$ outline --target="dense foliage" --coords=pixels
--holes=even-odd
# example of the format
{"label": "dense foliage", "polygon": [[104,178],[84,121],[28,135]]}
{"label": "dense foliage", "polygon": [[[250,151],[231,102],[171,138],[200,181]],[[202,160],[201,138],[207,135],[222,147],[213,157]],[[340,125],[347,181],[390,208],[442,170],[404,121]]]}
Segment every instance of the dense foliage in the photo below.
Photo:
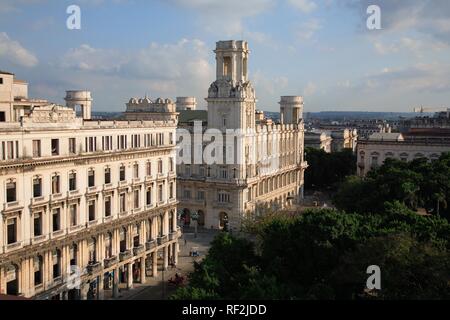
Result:
{"label": "dense foliage", "polygon": [[379,265],[382,271],[382,290],[374,297],[381,299],[429,299],[450,298],[450,257],[448,251],[450,247],[450,225],[446,220],[435,217],[420,216],[409,210],[399,202],[385,204],[382,214],[371,215],[349,214],[339,211],[327,209],[309,211],[299,216],[274,216],[259,223],[257,231],[257,241],[251,241],[222,233],[214,240],[211,250],[202,262],[195,265],[195,271],[190,277],[190,283],[188,287],[179,290],[172,298],[179,299],[355,299],[374,298],[365,291],[367,277],[366,270],[369,265]]}
{"label": "dense foliage", "polygon": [[352,176],[347,178],[340,188],[335,196],[334,201],[335,205],[340,209],[349,212],[372,213],[381,212],[384,202],[389,201],[399,201],[411,209],[425,208],[429,212],[433,214],[449,218],[450,216],[450,209],[448,206],[450,199],[450,153],[442,155],[439,160],[430,162],[425,159],[418,159],[411,162],[404,162],[392,159],[388,159],[381,167],[371,170],[365,178],[360,178]]}
{"label": "dense foliage", "polygon": [[305,173],[305,187],[308,189],[322,189],[332,187],[336,187],[338,183],[342,182],[345,178],[347,176],[355,174],[356,168],[356,157],[351,149],[344,149],[343,151],[331,153],[326,153],[325,151],[312,148],[305,148],[305,159],[308,163],[309,166]]}

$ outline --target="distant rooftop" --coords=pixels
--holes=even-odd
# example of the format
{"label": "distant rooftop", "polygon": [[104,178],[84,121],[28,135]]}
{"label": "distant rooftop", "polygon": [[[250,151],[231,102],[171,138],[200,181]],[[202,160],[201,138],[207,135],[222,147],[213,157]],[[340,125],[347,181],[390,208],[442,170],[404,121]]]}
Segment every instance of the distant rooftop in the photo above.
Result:
{"label": "distant rooftop", "polygon": [[184,123],[191,122],[196,120],[203,121],[207,121],[207,110],[181,110],[183,111],[179,111],[179,121],[180,123]]}
{"label": "distant rooftop", "polygon": [[15,74],[8,72],[0,70],[0,74],[13,75]]}
{"label": "distant rooftop", "polygon": [[374,134],[370,135],[369,140],[374,141],[404,141],[404,138],[402,134],[400,133],[372,133]]}

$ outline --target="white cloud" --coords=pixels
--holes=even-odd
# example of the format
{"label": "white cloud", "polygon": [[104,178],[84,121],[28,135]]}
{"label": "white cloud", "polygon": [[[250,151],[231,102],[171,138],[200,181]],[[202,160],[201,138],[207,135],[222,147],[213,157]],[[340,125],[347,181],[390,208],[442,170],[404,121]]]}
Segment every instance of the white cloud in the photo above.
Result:
{"label": "white cloud", "polygon": [[248,18],[256,16],[268,11],[276,2],[275,0],[229,0],[225,1],[211,0],[168,0],[164,2],[176,5],[182,8],[191,10],[197,13],[198,19],[202,29],[214,34],[222,36],[236,36],[242,34],[245,30],[243,21]]}
{"label": "white cloud", "polygon": [[429,63],[425,64],[417,64],[412,66],[401,68],[391,68],[385,67],[377,73],[369,75],[365,79],[365,89],[374,89],[378,90],[382,88],[387,91],[406,92],[413,94],[421,93],[425,92],[430,93],[445,92],[450,90],[450,65],[445,65],[434,63]]}
{"label": "white cloud", "polygon": [[212,53],[205,43],[199,40],[183,39],[175,43],[152,43],[147,47],[133,51],[118,50],[94,48],[86,44],[74,49],[69,50],[55,67],[62,69],[72,69],[74,84],[84,88],[88,82],[94,85],[92,89],[105,95],[115,94],[105,92],[112,89],[111,84],[119,86],[118,91],[125,92],[130,95],[137,94],[143,95],[146,91],[153,97],[196,96],[200,103],[206,95],[208,87],[214,76],[214,68],[209,63],[208,58]]}
{"label": "white cloud", "polygon": [[318,19],[310,19],[296,28],[295,35],[301,40],[310,40],[316,33],[318,30],[322,29],[322,25]]}
{"label": "white cloud", "polygon": [[38,64],[38,60],[35,55],[26,49],[17,41],[10,39],[8,35],[4,32],[0,32],[0,57],[13,64],[26,67],[33,67]]}
{"label": "white cloud", "polygon": [[314,2],[316,1],[308,0],[288,0],[289,3],[296,8],[305,13],[310,13],[315,10],[317,9],[317,4]]}

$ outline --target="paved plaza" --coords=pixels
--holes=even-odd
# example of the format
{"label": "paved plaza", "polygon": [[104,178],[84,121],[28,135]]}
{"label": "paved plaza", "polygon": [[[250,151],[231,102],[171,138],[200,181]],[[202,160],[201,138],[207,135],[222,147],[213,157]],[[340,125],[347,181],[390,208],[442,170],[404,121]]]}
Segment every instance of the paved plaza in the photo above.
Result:
{"label": "paved plaza", "polygon": [[[183,235],[179,240],[180,248],[177,268],[172,268],[169,266],[168,270],[163,272],[162,261],[158,261],[158,275],[156,278],[148,277],[145,284],[134,284],[132,289],[128,290],[125,287],[120,289],[119,297],[115,300],[163,300],[168,298],[177,289],[173,286],[169,285],[168,281],[177,272],[183,276],[186,276],[193,271],[193,261],[199,261],[204,257],[208,250],[212,241],[219,231],[204,229],[199,229],[197,233],[197,237],[195,237],[195,233],[193,228],[185,228]],[[197,246],[200,257],[190,257],[190,251]]]}

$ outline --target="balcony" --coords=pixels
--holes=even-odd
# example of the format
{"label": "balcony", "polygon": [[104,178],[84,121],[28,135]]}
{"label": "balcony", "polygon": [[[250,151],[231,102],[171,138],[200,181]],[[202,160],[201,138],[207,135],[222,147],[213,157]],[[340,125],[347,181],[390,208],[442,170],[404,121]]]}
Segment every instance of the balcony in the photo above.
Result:
{"label": "balcony", "polygon": [[119,254],[119,259],[121,262],[131,258],[132,256],[132,254],[130,250],[125,250],[127,251],[121,252]]}
{"label": "balcony", "polygon": [[134,256],[137,256],[143,253],[144,253],[145,249],[145,246],[144,245],[140,245],[138,246],[137,246],[133,248],[133,252]]}
{"label": "balcony", "polygon": [[88,187],[86,191],[87,194],[91,194],[99,192],[98,191],[98,190],[97,186],[91,186],[93,187]]}
{"label": "balcony", "polygon": [[178,232],[176,231],[172,232],[169,234],[169,241],[170,241],[174,240],[178,238]]}
{"label": "balcony", "polygon": [[135,178],[132,179],[132,184],[137,184],[141,183],[141,178],[139,177]]}
{"label": "balcony", "polygon": [[90,275],[94,274],[98,272],[102,269],[102,266],[100,262],[92,262],[87,265],[87,270]]}
{"label": "balcony", "polygon": [[119,187],[123,187],[128,185],[128,181],[124,180],[125,181],[119,181]]}
{"label": "balcony", "polygon": [[31,198],[31,205],[37,205],[42,204],[47,201],[46,200],[44,196],[41,196],[37,197]]}
{"label": "balcony", "polygon": [[167,174],[163,173],[158,173],[157,175],[157,179],[162,179],[166,178]]}
{"label": "balcony", "polygon": [[151,175],[147,175],[145,178],[146,183],[147,182],[152,180],[155,178]]}
{"label": "balcony", "polygon": [[4,208],[5,212],[6,210],[10,211],[13,210],[20,209],[19,202],[17,201],[13,201],[15,202],[9,202],[4,204]]}
{"label": "balcony", "polygon": [[104,184],[103,186],[103,190],[105,191],[112,190],[114,187],[115,186],[111,183],[107,183],[109,184]]}
{"label": "balcony", "polygon": [[105,258],[104,260],[104,264],[105,268],[108,268],[114,266],[118,261],[118,257],[116,256],[112,256],[108,258]]}
{"label": "balcony", "polygon": [[67,197],[69,198],[73,198],[81,196],[80,192],[78,191],[80,190],[71,190],[73,191],[68,191],[67,193]]}
{"label": "balcony", "polygon": [[54,193],[56,194],[52,194],[48,197],[50,197],[50,201],[55,201],[62,200],[63,196],[62,197],[62,193]]}
{"label": "balcony", "polygon": [[151,241],[147,241],[146,244],[146,250],[151,250],[157,247],[156,241],[154,240],[149,240]]}
{"label": "balcony", "polygon": [[157,238],[158,245],[161,245],[167,242],[168,241],[168,237],[167,235],[163,235],[163,236]]}

